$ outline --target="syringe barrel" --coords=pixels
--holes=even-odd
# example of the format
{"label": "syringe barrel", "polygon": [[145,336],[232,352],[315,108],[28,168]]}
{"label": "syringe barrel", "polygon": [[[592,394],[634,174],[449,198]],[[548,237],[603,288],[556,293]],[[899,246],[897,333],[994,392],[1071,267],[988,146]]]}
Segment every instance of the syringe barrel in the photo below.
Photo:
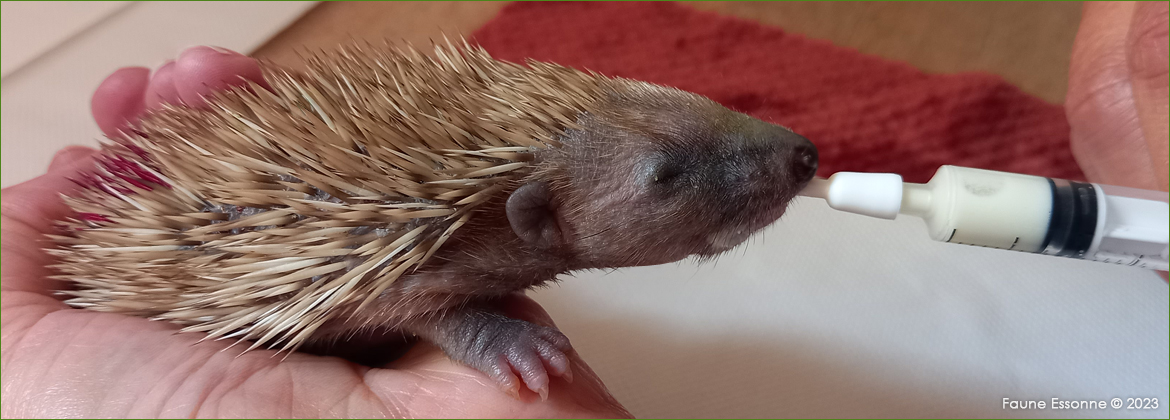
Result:
{"label": "syringe barrel", "polygon": [[923,217],[933,238],[942,241],[1138,266],[1158,270],[1167,270],[1168,221],[1170,210],[1166,193],[1130,189],[1033,176],[943,165],[931,181],[922,187],[930,191],[930,205],[914,213]]}
{"label": "syringe barrel", "polygon": [[1170,268],[1170,206],[1170,197],[1167,193],[1121,187],[1094,184],[1098,192],[1099,213],[1098,230],[1094,237],[1094,241],[1084,258],[1105,262],[1136,266],[1164,271]]}
{"label": "syringe barrel", "polygon": [[1049,180],[1040,177],[944,165],[925,186],[931,193],[930,209],[920,215],[926,221],[932,238],[939,241],[1037,253],[1045,250],[1047,230],[1053,208],[1053,195]]}

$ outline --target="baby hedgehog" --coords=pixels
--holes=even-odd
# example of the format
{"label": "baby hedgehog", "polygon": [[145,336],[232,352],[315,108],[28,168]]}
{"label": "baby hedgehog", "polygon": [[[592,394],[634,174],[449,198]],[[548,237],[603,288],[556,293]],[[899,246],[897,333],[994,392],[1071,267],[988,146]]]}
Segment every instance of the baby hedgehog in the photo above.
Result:
{"label": "baby hedgehog", "polygon": [[374,331],[398,333],[432,342],[453,359],[480,370],[515,396],[522,385],[546,397],[549,377],[568,374],[569,341],[560,331],[507,317],[492,304],[508,294],[538,286],[572,271],[662,264],[694,256],[705,258],[727,251],[777,219],[817,169],[817,151],[809,141],[787,129],[731,111],[706,98],[674,89],[532,61],[523,66],[492,59],[484,49],[464,43],[437,46],[432,58],[412,48],[349,47],[311,59],[305,72],[293,72],[265,65],[266,86],[250,85],[210,97],[211,110],[171,107],[154,113],[123,137],[104,140],[97,166],[77,179],[84,188],[64,198],[75,212],[52,238],[60,278],[71,283],[67,303],[75,307],[169,321],[213,339],[231,339],[291,351],[306,343],[334,342]]}

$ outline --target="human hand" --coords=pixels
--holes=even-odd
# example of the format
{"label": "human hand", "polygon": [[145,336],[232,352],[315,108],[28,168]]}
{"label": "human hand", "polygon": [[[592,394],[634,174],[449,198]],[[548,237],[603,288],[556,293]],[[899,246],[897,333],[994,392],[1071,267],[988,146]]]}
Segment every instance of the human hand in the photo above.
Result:
{"label": "human hand", "polygon": [[1090,2],[1085,4],[1083,18],[1074,46],[1070,71],[1066,110],[1071,127],[1072,150],[1079,164],[1092,182],[1166,191],[1168,187],[1168,106],[1168,15],[1168,2]]}
{"label": "human hand", "polygon": [[[57,196],[75,187],[67,178],[92,164],[93,149],[74,147],[59,152],[44,176],[2,190],[2,337],[0,341],[3,417],[436,417],[624,417],[629,415],[576,353],[570,354],[573,382],[552,378],[549,400],[543,402],[533,393],[522,394],[522,401],[510,397],[479,372],[452,362],[434,346],[418,344],[404,357],[381,368],[366,368],[341,359],[295,353],[284,359],[270,351],[257,350],[240,355],[239,347],[228,348],[231,342],[201,342],[199,334],[177,334],[175,325],[138,318],[69,308],[50,293],[66,286],[51,279],[52,258],[44,252],[44,234],[52,231],[54,222],[70,211]],[[110,136],[134,123],[145,111],[167,102],[201,106],[201,96],[244,79],[262,81],[256,61],[237,54],[197,46],[151,74],[147,68],[128,68],[117,71],[103,82],[93,97],[93,116],[102,130]],[[510,303],[513,316],[543,325],[553,324],[546,312],[530,299],[516,295]]]}

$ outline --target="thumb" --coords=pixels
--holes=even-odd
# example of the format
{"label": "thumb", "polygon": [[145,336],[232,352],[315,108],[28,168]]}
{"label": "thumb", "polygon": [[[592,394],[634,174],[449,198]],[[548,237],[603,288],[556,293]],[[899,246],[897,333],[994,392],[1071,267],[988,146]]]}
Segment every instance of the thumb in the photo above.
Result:
{"label": "thumb", "polygon": [[31,180],[4,189],[2,193],[2,211],[5,218],[17,221],[42,232],[50,232],[54,221],[66,215],[69,211],[58,195],[72,191],[78,186],[69,179],[75,177],[79,171],[92,166],[95,150],[87,147],[71,146],[57,153],[53,160],[47,173]]}
{"label": "thumb", "polygon": [[1168,99],[1170,67],[1168,63],[1168,40],[1167,35],[1170,24],[1170,11],[1166,2],[1140,2],[1134,6],[1132,25],[1128,32],[1127,56],[1130,70],[1133,96],[1143,134],[1148,144],[1157,181],[1164,192],[1168,187],[1168,131],[1166,116],[1169,108]]}

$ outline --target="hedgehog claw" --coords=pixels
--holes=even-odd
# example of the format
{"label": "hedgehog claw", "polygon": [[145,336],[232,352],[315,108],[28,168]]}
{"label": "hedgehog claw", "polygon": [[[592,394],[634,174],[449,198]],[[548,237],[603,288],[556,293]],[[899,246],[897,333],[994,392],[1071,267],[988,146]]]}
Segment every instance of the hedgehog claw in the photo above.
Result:
{"label": "hedgehog claw", "polygon": [[516,383],[512,382],[507,384],[500,384],[501,389],[507,394],[513,398],[519,400],[520,398],[519,387]]}
{"label": "hedgehog claw", "polygon": [[[557,330],[520,321],[510,323],[503,333],[497,331],[494,338],[499,345],[488,351],[488,354],[499,351],[501,356],[495,359],[500,360],[503,368],[519,377],[524,386],[541,397],[542,401],[548,400],[550,377],[564,377],[568,369],[568,358],[565,353],[569,348],[567,339]],[[544,336],[554,336],[562,339],[547,340]],[[560,346],[554,345],[553,342],[564,343]]]}

